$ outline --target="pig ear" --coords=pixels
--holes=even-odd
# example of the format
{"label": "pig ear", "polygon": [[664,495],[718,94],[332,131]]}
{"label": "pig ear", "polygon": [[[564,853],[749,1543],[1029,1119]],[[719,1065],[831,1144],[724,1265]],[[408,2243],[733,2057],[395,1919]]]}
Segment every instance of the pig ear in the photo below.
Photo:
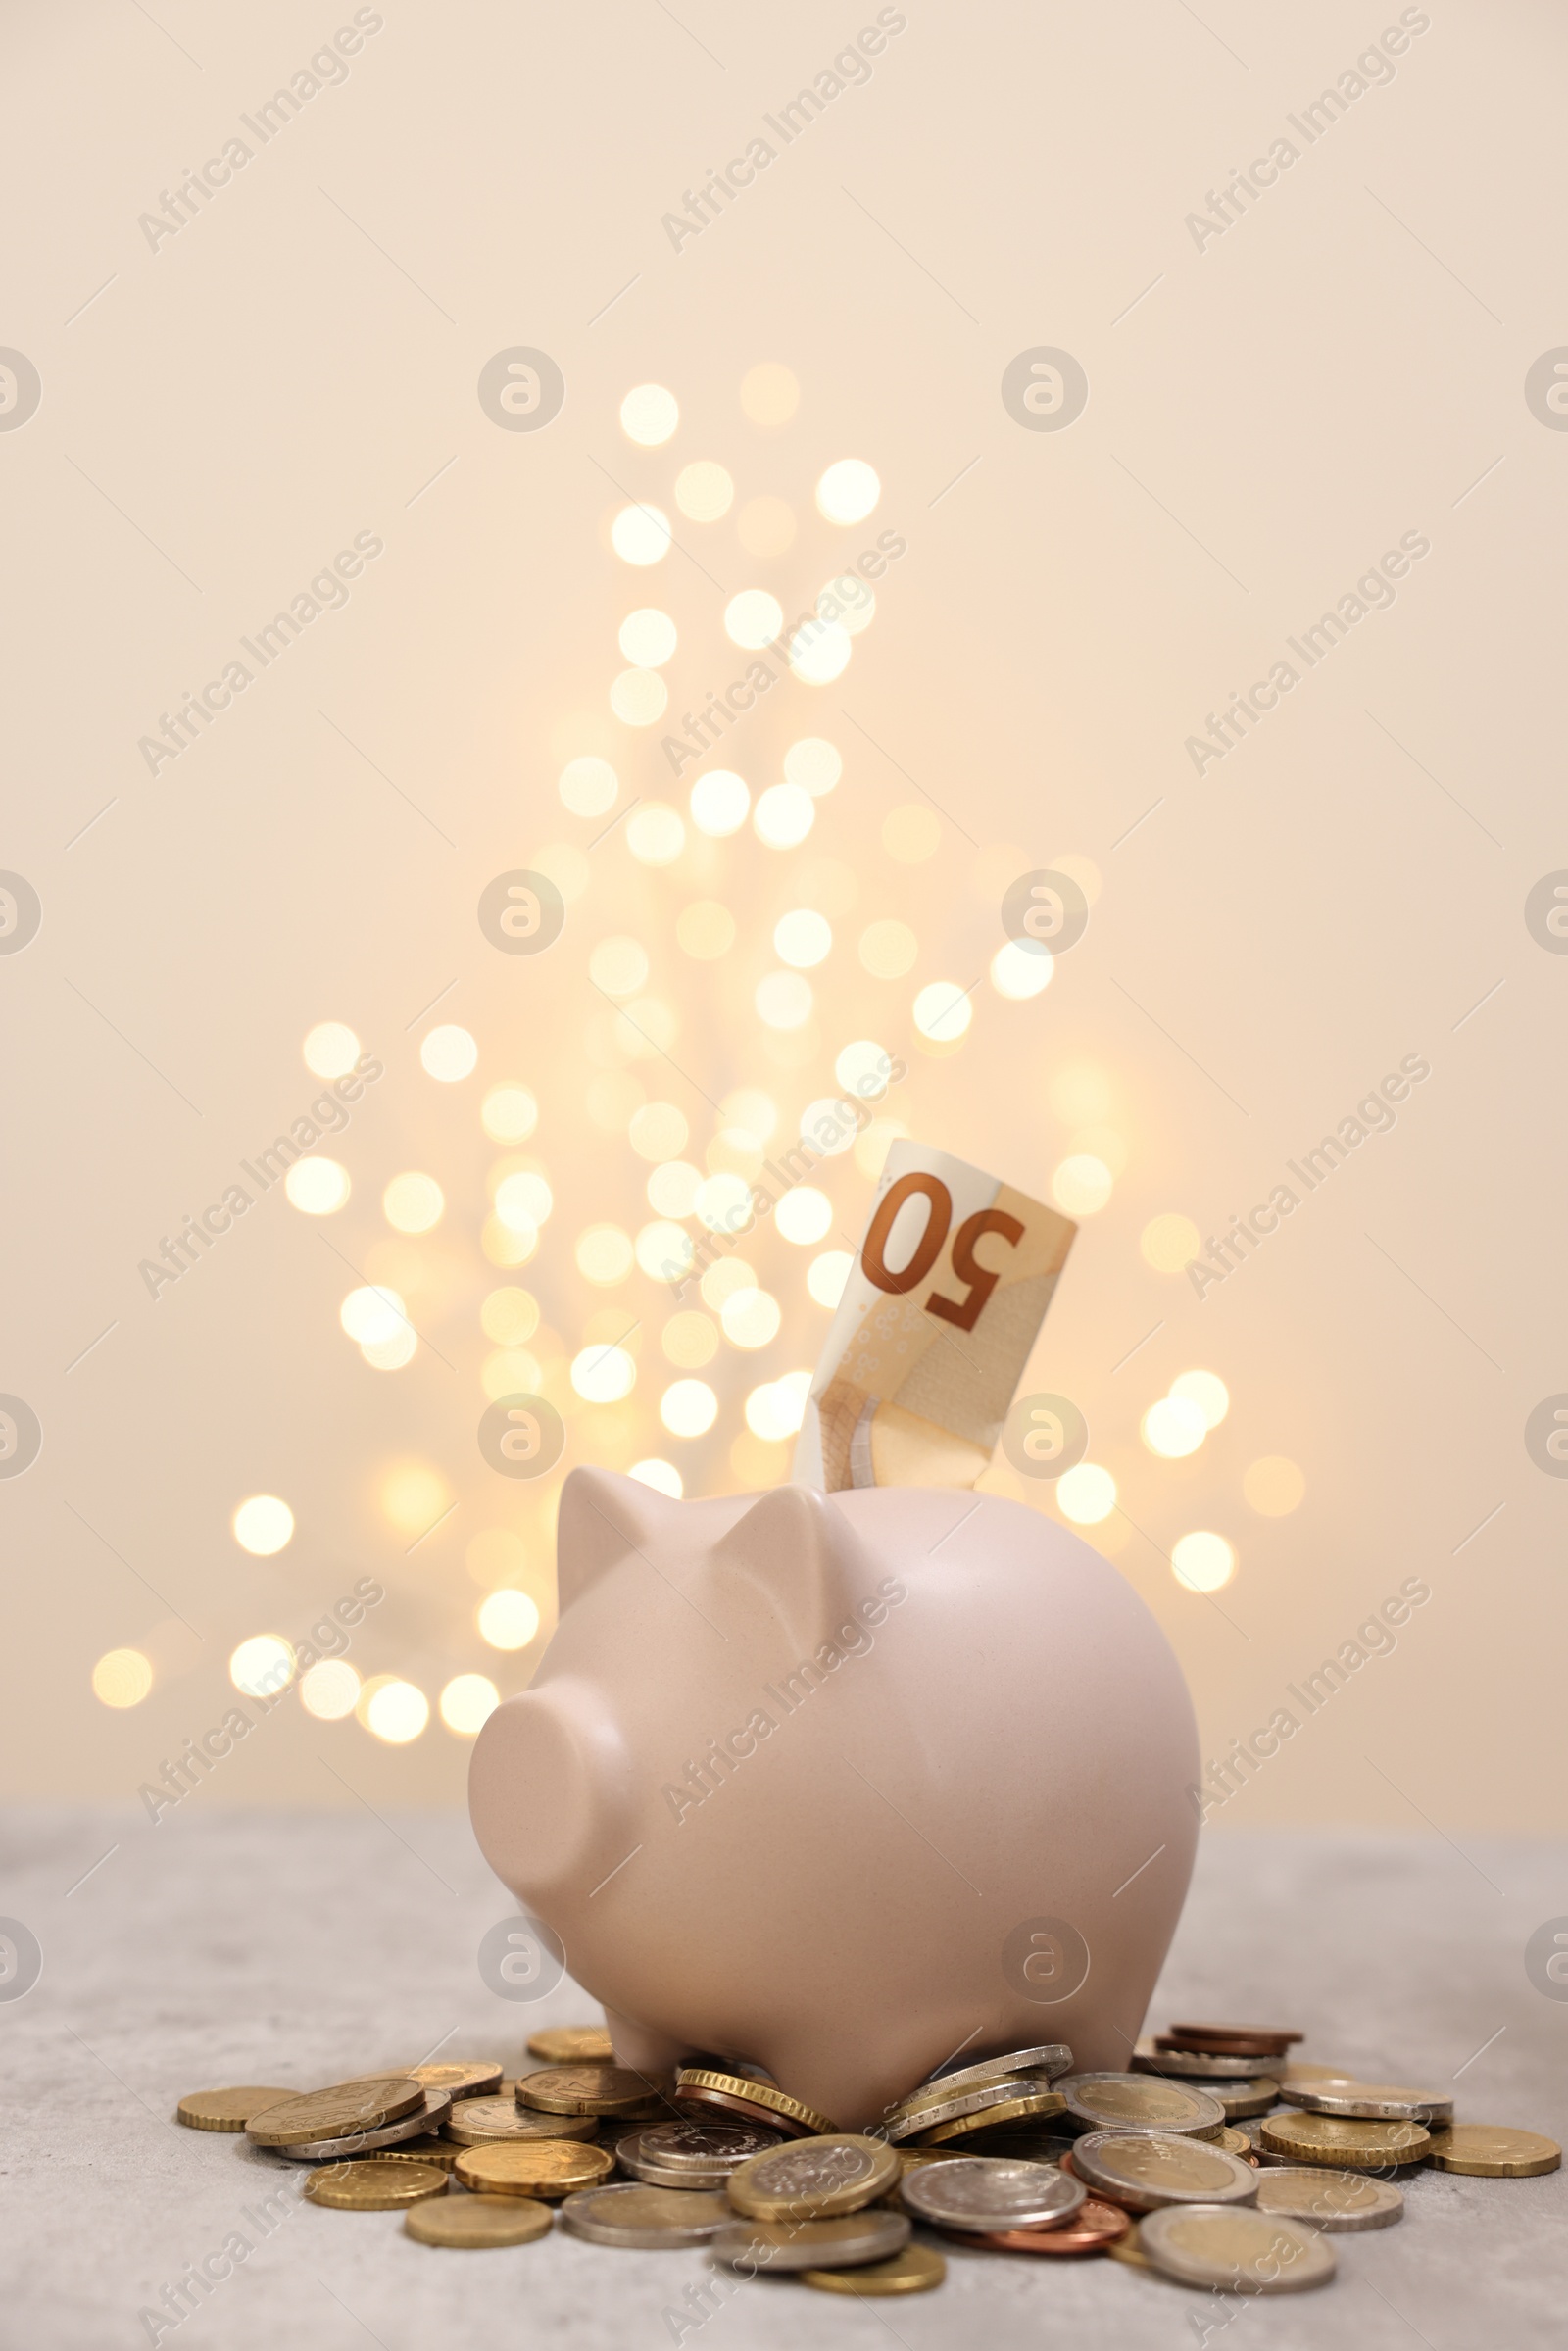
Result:
{"label": "pig ear", "polygon": [[640,1481],[588,1466],[569,1472],[562,1491],[558,1528],[558,1609],[562,1615],[595,1581],[624,1558],[667,1537],[683,1507]]}
{"label": "pig ear", "polygon": [[829,1640],[858,1602],[872,1593],[878,1574],[874,1560],[843,1515],[822,1492],[805,1486],[785,1485],[764,1494],[717,1544],[713,1558],[758,1586],[798,1645],[808,1650]]}

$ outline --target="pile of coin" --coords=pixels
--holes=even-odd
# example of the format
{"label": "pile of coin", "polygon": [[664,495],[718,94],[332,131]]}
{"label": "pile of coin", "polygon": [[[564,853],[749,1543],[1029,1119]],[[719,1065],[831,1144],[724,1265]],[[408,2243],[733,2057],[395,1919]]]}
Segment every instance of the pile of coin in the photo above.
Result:
{"label": "pile of coin", "polygon": [[1329,2282],[1337,2268],[1332,2236],[1389,2227],[1404,2214],[1403,2181],[1426,2168],[1498,2179],[1544,2175],[1562,2162],[1555,2141],[1505,2126],[1457,2122],[1449,2095],[1296,2060],[1293,2028],[1180,2024],[1136,2044],[1129,2072],[1076,2072],[1065,2044],[1042,2044],[942,2069],[890,2107],[874,2130],[853,2133],[788,2093],[760,2068],[701,2057],[662,2080],[617,2065],[603,2027],[547,2029],[527,2043],[537,2067],[508,2080],[499,2061],[418,2065],[298,2094],[273,2085],[199,2091],[179,2101],[177,2120],[195,2130],[245,2134],[253,2148],[312,2167],[302,2192],[322,2209],[402,2212],[405,2234],[419,2244],[460,2250],[526,2244],[562,2228],[596,2246],[697,2249],[736,2280],[764,2277],[861,2297],[911,2294],[942,2283],[945,2257],[913,2232],[961,2248],[1062,2260],[1102,2254],[1167,2281],[1241,2294],[1292,2292]]}

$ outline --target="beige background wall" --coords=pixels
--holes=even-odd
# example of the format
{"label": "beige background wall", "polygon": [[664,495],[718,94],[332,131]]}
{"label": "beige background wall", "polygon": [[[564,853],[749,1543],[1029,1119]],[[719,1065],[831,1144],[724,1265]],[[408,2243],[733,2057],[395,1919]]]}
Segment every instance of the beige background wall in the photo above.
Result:
{"label": "beige background wall", "polygon": [[[0,338],[40,371],[38,413],[0,440],[7,530],[3,850],[42,901],[39,934],[0,963],[6,1053],[5,1323],[0,1379],[42,1422],[39,1459],[1,1486],[6,1777],[16,1792],[124,1797],[225,1712],[235,1642],[304,1629],[364,1574],[387,1587],[350,1654],[435,1694],[465,1671],[519,1688],[538,1653],[487,1649],[473,1611],[493,1583],[551,1596],[551,1491],[499,1479],[479,1456],[483,1298],[511,1278],[541,1301],[543,1375],[571,1416],[567,1462],[665,1456],[698,1494],[784,1474],[787,1449],[742,1444],[747,1392],[813,1359],[828,1317],[805,1293],[806,1251],[765,1233],[746,1252],[784,1315],[770,1347],[717,1353],[712,1436],[678,1442],[658,1427],[665,1297],[643,1275],[595,1291],[572,1259],[585,1225],[646,1223],[643,1181],[613,1071],[687,1113],[699,1160],[731,1088],[767,1089],[788,1130],[858,1036],[905,1053],[904,1123],[1041,1196],[1073,1149],[1117,1161],[1112,1199],[1086,1222],[1029,1378],[1080,1400],[1122,1507],[1092,1530],[1166,1624],[1217,1756],[1413,1575],[1432,1599],[1222,1815],[1228,1821],[1544,1830],[1562,1821],[1563,1485],[1526,1453],[1526,1415],[1568,1383],[1561,1330],[1562,960],[1526,928],[1526,894],[1567,861],[1558,690],[1564,440],[1526,405],[1526,370],[1567,338],[1560,175],[1565,36],[1554,10],[1432,3],[1429,28],[1227,232],[1199,246],[1185,219],[1400,17],[1392,5],[907,8],[884,54],[706,230],[674,251],[661,219],[876,18],[873,8],[381,6],[382,28],[195,220],[152,249],[137,220],[352,18],[324,1],[242,12],[162,0],[43,10],[9,27],[3,157],[13,233]],[[908,542],[840,680],[775,688],[724,759],[760,792],[800,735],[833,738],[846,769],[802,849],[772,852],[749,830],[653,870],[610,833],[556,948],[535,959],[495,953],[474,915],[490,878],[602,830],[557,797],[567,757],[607,755],[631,797],[686,806],[657,741],[610,714],[618,620],[648,603],[676,618],[675,713],[745,669],[720,627],[727,590],[767,586],[792,613],[881,529]],[[321,1020],[346,1021],[386,1068],[331,1149],[355,1184],[341,1214],[304,1217],[274,1190],[155,1302],[136,1268],[318,1094],[301,1041]],[[402,1748],[289,1697],[190,1801],[457,1802],[467,1747],[438,1721]],[[1140,1252],[1157,1214],[1220,1232],[1408,1053],[1432,1076],[1245,1268],[1201,1298]],[[137,742],[363,530],[385,551],[200,740],[151,775]],[[1198,775],[1183,743],[1408,531],[1431,552],[1242,745]],[[644,572],[611,553],[611,518],[705,457],[797,516],[786,555],[748,556],[731,512]],[[991,987],[1000,877],[1067,855],[1103,877],[1088,933],[1031,1004]],[[510,1277],[485,1261],[484,1092],[509,1076],[533,1088],[556,1207],[532,1263]],[[751,1009],[779,912],[828,909],[836,937],[808,1028],[783,1042]],[[622,1053],[587,959],[608,935],[641,940],[679,1068]],[[1088,371],[1089,405],[1067,431],[1024,431],[1002,404],[1003,369],[1033,346],[1065,348]],[[1228,1382],[1231,1415],[1188,1461],[1152,1458],[1137,1425],[1175,1374],[1196,1364]],[[567,397],[548,430],[500,431],[475,395],[485,362],[518,344],[554,357]],[[369,1369],[336,1318],[361,1275],[401,1286],[423,1342],[404,1370]],[[576,1404],[563,1366],[609,1317],[636,1327],[637,1386],[622,1408]],[[918,986],[980,978],[959,1051],[919,1051],[909,1009]],[[1226,1534],[1239,1567],[1214,1605],[1176,1583],[1164,1554],[1192,1527]],[[818,473],[850,455],[881,475],[876,515],[838,530],[812,509]],[[413,1243],[388,1233],[381,1188],[412,1168],[445,1188],[443,1223]],[[256,1492],[287,1497],[297,1532],[271,1560],[239,1549],[229,1514]],[[679,399],[676,437],[641,450],[618,427],[622,394],[651,380]],[[682,954],[675,919],[702,897],[729,905],[740,936],[716,966]],[[742,378],[766,361],[799,379],[794,420],[762,431],[742,412]],[[124,1645],[152,1661],[151,1694],[117,1711],[92,1696],[94,1661]],[[1300,1465],[1305,1497],[1282,1519],[1248,1506],[1248,1465],[1279,1454]],[[894,915],[919,940],[907,976],[872,979],[855,943]],[[433,1083],[417,1049],[445,1021],[477,1041],[473,1077]],[[901,864],[883,842],[890,813],[938,804],[936,854]],[[872,1179],[846,1156],[825,1177],[841,1226],[859,1232]],[[398,1522],[388,1479],[427,1471]]]}

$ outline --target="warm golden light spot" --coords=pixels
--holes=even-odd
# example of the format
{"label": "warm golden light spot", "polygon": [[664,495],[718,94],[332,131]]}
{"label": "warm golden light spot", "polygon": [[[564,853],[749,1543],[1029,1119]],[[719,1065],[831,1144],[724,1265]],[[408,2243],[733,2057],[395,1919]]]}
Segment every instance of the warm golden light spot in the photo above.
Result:
{"label": "warm golden light spot", "polygon": [[707,1170],[712,1174],[732,1174],[742,1177],[749,1187],[760,1171],[762,1153],[760,1140],[752,1129],[727,1125],[721,1128],[704,1149]]}
{"label": "warm golden light spot", "polygon": [[739,511],[736,526],[739,543],[746,553],[761,559],[773,559],[785,553],[796,539],[797,527],[794,512],[786,500],[765,492],[751,499]]}
{"label": "warm golden light spot", "polygon": [[661,1343],[665,1358],[682,1370],[697,1370],[712,1359],[718,1348],[718,1334],[709,1316],[696,1310],[683,1310],[671,1316],[663,1326]]}
{"label": "warm golden light spot", "polygon": [[1177,1580],[1191,1591],[1208,1592],[1219,1590],[1230,1581],[1236,1570],[1236,1552],[1224,1537],[1210,1531],[1196,1531],[1180,1538],[1172,1546],[1171,1565]]}
{"label": "warm golden light spot", "polygon": [[1027,1002],[1045,991],[1054,978],[1054,960],[1050,953],[1028,944],[1009,940],[997,950],[990,962],[989,977],[998,994],[1010,1001]]}
{"label": "warm golden light spot", "polygon": [[574,1249],[578,1269],[589,1282],[600,1287],[615,1286],[629,1277],[635,1262],[632,1238],[620,1227],[612,1223],[603,1223],[586,1228],[579,1236]]}
{"label": "warm golden light spot", "polygon": [[807,1370],[785,1374],[777,1381],[760,1385],[748,1395],[744,1408],[747,1425],[754,1435],[770,1443],[780,1443],[798,1433],[804,1416],[805,1403],[811,1376]]}
{"label": "warm golden light spot", "polygon": [[783,610],[776,598],[764,590],[752,588],[735,595],[726,606],[723,616],[723,626],[731,641],[744,649],[759,650],[772,642],[783,623]]}
{"label": "warm golden light spot", "polygon": [[697,1217],[712,1231],[732,1235],[745,1231],[755,1223],[750,1185],[745,1179],[732,1173],[721,1172],[706,1177],[698,1189],[694,1204]]}
{"label": "warm golden light spot", "polygon": [[455,1677],[447,1683],[440,1693],[439,1710],[444,1726],[456,1736],[473,1738],[500,1702],[500,1694],[494,1684],[484,1675],[466,1673]]}
{"label": "warm golden light spot", "polygon": [[901,977],[912,968],[918,953],[918,943],[914,932],[904,922],[894,918],[885,918],[872,923],[860,935],[858,951],[861,966],[874,978],[891,979]]}
{"label": "warm golden light spot", "polygon": [[841,1299],[854,1260],[853,1252],[836,1249],[821,1252],[808,1266],[807,1276],[807,1289],[813,1301],[830,1311],[836,1309]]}
{"label": "warm golden light spot", "polygon": [[487,1644],[499,1650],[514,1651],[526,1646],[537,1635],[541,1621],[539,1607],[527,1593],[512,1588],[502,1588],[491,1592],[480,1604],[476,1612],[477,1629]]}
{"label": "warm golden light spot", "polygon": [[536,1298],[525,1288],[506,1286],[491,1292],[483,1301],[480,1311],[481,1330],[498,1346],[521,1346],[531,1338],[539,1325],[540,1309]]}
{"label": "warm golden light spot", "polygon": [[677,475],[674,487],[675,501],[683,515],[700,522],[711,522],[721,518],[729,510],[734,498],[734,483],[728,471],[716,462],[704,460],[691,463]]}
{"label": "warm golden light spot", "polygon": [[274,1495],[262,1494],[248,1497],[237,1506],[232,1517],[232,1532],[241,1547],[255,1556],[270,1556],[281,1550],[291,1539],[295,1523],[293,1513],[285,1501]]}
{"label": "warm golden light spot", "polygon": [[771,1343],[781,1326],[782,1314],[777,1299],[760,1288],[739,1293],[725,1301],[720,1315],[725,1339],[738,1347],[750,1350],[760,1348]]}
{"label": "warm golden light spot", "polygon": [[720,1112],[726,1126],[742,1129],[762,1145],[766,1144],[776,1130],[779,1115],[777,1105],[771,1097],[760,1089],[744,1087],[732,1090],[720,1103]]}
{"label": "warm golden light spot", "polygon": [[820,686],[830,684],[840,676],[849,663],[853,650],[849,632],[841,620],[814,621],[795,634],[786,646],[786,656],[792,674],[803,683]]}
{"label": "warm golden light spot", "polygon": [[646,1195],[650,1205],[661,1216],[678,1219],[686,1218],[693,1213],[698,1191],[703,1181],[703,1171],[688,1161],[671,1159],[654,1169],[647,1182]]}
{"label": "warm golden light spot", "polygon": [[524,1141],[536,1130],[539,1106],[531,1090],[519,1084],[506,1082],[495,1086],[486,1094],[481,1108],[481,1126],[491,1140],[505,1144]]}
{"label": "warm golden light spot", "polygon": [[847,1096],[863,1102],[879,1099],[887,1092],[894,1056],[875,1039],[858,1039],[845,1046],[834,1060],[834,1075]]}
{"label": "warm golden light spot", "polygon": [[636,995],[647,983],[650,966],[647,952],[637,940],[623,936],[613,936],[598,942],[590,953],[588,964],[589,977],[594,985],[612,997],[628,998]]}
{"label": "warm golden light spot", "polygon": [[429,1719],[429,1703],[416,1686],[396,1678],[388,1678],[375,1688],[364,1705],[362,1719],[371,1734],[384,1743],[399,1745],[409,1743],[423,1732]]}
{"label": "warm golden light spot", "polygon": [[304,1039],[303,1055],[307,1066],[315,1075],[330,1080],[344,1076],[353,1069],[361,1053],[360,1040],[352,1028],[340,1022],[328,1021],[314,1026]]}
{"label": "warm golden light spot", "polygon": [[646,800],[634,809],[625,822],[626,847],[638,862],[651,867],[661,867],[672,863],[680,855],[685,843],[685,825],[679,813],[667,804]]}
{"label": "warm golden light spot", "polygon": [[1187,1400],[1195,1404],[1202,1414],[1206,1431],[1215,1428],[1226,1418],[1231,1403],[1227,1385],[1216,1375],[1205,1370],[1196,1369],[1182,1373],[1171,1384],[1169,1393],[1172,1397]]}
{"label": "warm golden light spot", "polygon": [[697,901],[683,908],[676,922],[676,939],[683,951],[695,960],[714,960],[725,955],[734,943],[736,932],[735,918],[718,901]]}
{"label": "warm golden light spot", "polygon": [[153,1686],[153,1669],[147,1657],[133,1648],[117,1648],[101,1656],[91,1671],[91,1688],[99,1701],[112,1709],[121,1710],[134,1707],[147,1696]]}
{"label": "warm golden light spot", "polygon": [[610,688],[610,703],[614,713],[625,725],[646,726],[654,724],[663,715],[668,704],[668,688],[656,669],[633,667],[619,673]]}
{"label": "warm golden light spot", "polygon": [[544,1375],[540,1363],[532,1352],[520,1347],[503,1347],[490,1353],[480,1367],[479,1384],[488,1401],[493,1402],[511,1395],[539,1393]]}
{"label": "warm golden light spot", "polygon": [[1141,1424],[1141,1435],[1147,1449],[1162,1457],[1174,1459],[1190,1455],[1202,1444],[1207,1428],[1202,1408],[1190,1398],[1169,1395],[1151,1405],[1144,1415]]}
{"label": "warm golden light spot", "polygon": [[773,949],[783,962],[797,969],[809,969],[821,963],[831,951],[833,940],[832,927],[823,915],[811,908],[797,908],[781,916],[773,928]]}
{"label": "warm golden light spot", "polygon": [[811,797],[801,785],[782,783],[770,787],[760,796],[753,818],[754,828],[765,846],[781,850],[795,847],[808,836],[815,820],[815,806]]}
{"label": "warm golden light spot", "polygon": [[413,1359],[417,1347],[417,1335],[412,1326],[406,1326],[386,1339],[361,1343],[362,1357],[370,1368],[383,1372],[391,1372],[403,1368]]}
{"label": "warm golden light spot", "polygon": [[800,385],[792,370],[781,363],[763,362],[756,365],[746,372],[740,388],[740,400],[743,411],[751,421],[765,428],[777,428],[788,422],[796,413],[801,397]]}
{"label": "warm golden light spot", "polygon": [[604,814],[613,806],[619,790],[618,776],[609,761],[597,756],[586,755],[570,759],[562,770],[558,785],[559,795],[564,807],[574,814],[588,818]]}
{"label": "warm golden light spot", "polygon": [[723,769],[715,769],[697,779],[691,787],[689,805],[693,822],[703,834],[714,839],[729,837],[744,825],[752,804],[749,786],[737,773]]}
{"label": "warm golden light spot", "polygon": [[821,736],[808,736],[798,740],[785,751],[782,769],[786,780],[801,787],[814,798],[824,797],[834,789],[843,774],[843,758],[836,745]]}
{"label": "warm golden light spot", "polygon": [[405,1460],[390,1467],[381,1480],[378,1498],[384,1517],[400,1534],[413,1537],[423,1533],[449,1508],[453,1497],[445,1476],[430,1464],[416,1460]]}
{"label": "warm golden light spot", "polygon": [[678,1500],[683,1497],[684,1486],[680,1473],[674,1465],[663,1458],[655,1456],[634,1463],[626,1474],[672,1499]]}
{"label": "warm golden light spot", "polygon": [[1107,1517],[1116,1504],[1117,1491],[1116,1482],[1110,1472],[1102,1466],[1085,1461],[1067,1470],[1055,1482],[1056,1500],[1063,1515],[1077,1525],[1096,1524]]}
{"label": "warm golden light spot", "polygon": [[623,508],[614,517],[611,531],[612,544],[617,556],[634,567],[648,567],[662,561],[668,551],[672,538],[671,525],[662,511],[651,505],[635,504]]}
{"label": "warm golden light spot", "polygon": [[797,1246],[808,1246],[820,1240],[830,1228],[833,1220],[832,1204],[826,1194],[811,1185],[798,1185],[780,1199],[774,1213],[775,1229],[784,1240]]}
{"label": "warm golden light spot", "polygon": [[296,1160],[288,1169],[284,1180],[285,1194],[291,1204],[304,1213],[312,1215],[330,1215],[342,1207],[350,1197],[351,1181],[347,1171],[340,1163],[326,1156],[311,1156]]}
{"label": "warm golden light spot", "polygon": [[673,435],[679,423],[679,408],[675,396],[663,386],[650,382],[635,387],[624,396],[620,406],[620,423],[628,439],[641,446],[661,446]]}
{"label": "warm golden light spot", "polygon": [[431,1230],[440,1220],[446,1204],[442,1188],[434,1178],[421,1172],[410,1171],[394,1177],[385,1187],[382,1198],[383,1214],[396,1230],[412,1234]]}
{"label": "warm golden light spot", "polygon": [[478,1052],[475,1040],[465,1028],[451,1024],[443,1024],[429,1031],[420,1045],[420,1061],[426,1072],[440,1083],[458,1083],[469,1076],[477,1063]]}
{"label": "warm golden light spot", "polygon": [[299,1699],[305,1711],[318,1721],[335,1721],[343,1719],[354,1712],[361,1690],[360,1677],[355,1668],[341,1658],[320,1660],[307,1671],[299,1683]]}
{"label": "warm golden light spot", "polygon": [[539,1239],[537,1227],[526,1221],[516,1228],[509,1226],[498,1216],[492,1215],[486,1219],[481,1230],[480,1245],[485,1257],[496,1266],[511,1268],[529,1262],[536,1252]]}
{"label": "warm golden light spot", "polygon": [[1048,1095],[1052,1109],[1070,1126],[1076,1128],[1108,1119],[1113,1106],[1112,1087],[1104,1072],[1097,1064],[1081,1061],[1069,1061],[1058,1066],[1049,1080]]}
{"label": "warm golden light spot", "polygon": [[635,1247],[638,1266],[653,1281],[673,1281],[685,1278],[691,1271],[694,1251],[692,1239],[681,1225],[666,1219],[660,1219],[642,1227],[636,1237]]}
{"label": "warm golden light spot", "polygon": [[726,1256],[718,1259],[705,1270],[701,1278],[700,1288],[705,1303],[718,1312],[730,1298],[744,1291],[757,1289],[758,1281],[755,1270],[738,1256]]}
{"label": "warm golden light spot", "polygon": [[673,1006],[660,997],[642,996],[634,1000],[614,1018],[613,1031],[617,1048],[630,1058],[653,1059],[662,1054],[667,1056],[678,1032],[678,1019]]}
{"label": "warm golden light spot", "polygon": [[669,615],[658,608],[639,608],[628,614],[619,627],[617,642],[623,656],[636,669],[660,669],[672,658],[677,646],[677,627]]}
{"label": "warm golden light spot", "polygon": [[500,1177],[494,1192],[494,1207],[502,1222],[515,1230],[522,1231],[543,1225],[552,1214],[554,1203],[553,1192],[543,1173],[536,1170],[515,1169]]}
{"label": "warm golden light spot", "polygon": [[1282,1517],[1291,1514],[1299,1504],[1305,1493],[1304,1475],[1298,1465],[1286,1456],[1264,1456],[1252,1462],[1245,1472],[1242,1483],[1244,1495],[1250,1507],[1261,1516]]}
{"label": "warm golden light spot", "polygon": [[823,472],[816,485],[815,500],[818,510],[828,521],[845,526],[863,520],[874,511],[880,496],[880,480],[874,469],[862,460],[845,459],[836,462]]}
{"label": "warm golden light spot", "polygon": [[293,1646],[281,1637],[268,1634],[252,1637],[240,1642],[230,1655],[228,1667],[231,1685],[243,1694],[258,1698],[273,1696],[285,1689],[294,1678],[296,1660]]}
{"label": "warm golden light spot", "polygon": [[1120,1130],[1101,1123],[1079,1129],[1069,1139],[1069,1152],[1092,1155],[1102,1160],[1116,1178],[1125,1172],[1129,1157],[1127,1142]]}
{"label": "warm golden light spot", "polygon": [[1109,1168],[1099,1158],[1089,1154],[1075,1154],[1061,1160],[1052,1176],[1052,1198],[1064,1214],[1075,1217],[1091,1215],[1102,1208],[1111,1196],[1113,1181]]}
{"label": "warm golden light spot", "polygon": [[813,1008],[814,997],[810,983],[801,973],[781,970],[765,974],[754,990],[754,1003],[759,1016],[769,1029],[788,1032],[800,1029],[809,1017]]}
{"label": "warm golden light spot", "polygon": [[684,1149],[689,1135],[689,1124],[682,1110],[668,1102],[654,1102],[643,1104],[633,1114],[629,1122],[628,1137],[633,1151],[644,1159],[655,1161],[677,1158]]}
{"label": "warm golden light spot", "polygon": [[886,853],[898,862],[911,864],[923,862],[936,854],[942,839],[941,823],[934,811],[922,803],[902,805],[890,811],[883,821],[881,835]]}
{"label": "warm golden light spot", "polygon": [[966,1033],[972,1023],[973,1009],[969,992],[953,981],[937,981],[921,989],[914,999],[912,1013],[914,1025],[919,1034],[940,1044],[954,1043]]}
{"label": "warm golden light spot", "polygon": [[665,1390],[661,1399],[660,1414],[664,1426],[673,1436],[690,1439],[706,1434],[717,1417],[718,1401],[713,1390],[704,1381],[689,1378],[674,1382]]}
{"label": "warm golden light spot", "polygon": [[1153,1218],[1145,1228],[1140,1239],[1140,1249],[1147,1262],[1154,1269],[1164,1273],[1178,1273],[1200,1253],[1201,1245],[1198,1229],[1190,1218],[1177,1212],[1165,1212]]}

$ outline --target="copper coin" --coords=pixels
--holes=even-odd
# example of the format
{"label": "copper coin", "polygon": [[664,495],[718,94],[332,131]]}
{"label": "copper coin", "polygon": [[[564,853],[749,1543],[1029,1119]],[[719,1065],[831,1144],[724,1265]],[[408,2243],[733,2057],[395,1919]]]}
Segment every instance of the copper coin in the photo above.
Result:
{"label": "copper coin", "polygon": [[1294,2029],[1195,2024],[1175,2024],[1162,2035],[1156,2035],[1156,2046],[1208,2050],[1214,2053],[1255,2054],[1260,2055],[1283,2054],[1289,2046],[1303,2039],[1303,2033]]}
{"label": "copper coin", "polygon": [[760,2128],[795,2137],[809,2137],[818,2135],[810,2126],[738,2095],[691,2085],[681,2085],[673,2093],[678,2107],[726,2113]]}
{"label": "copper coin", "polygon": [[946,2229],[942,2233],[954,2242],[979,2248],[1050,2255],[1084,2255],[1102,2251],[1127,2233],[1131,2226],[1128,2215],[1111,2205],[1091,2196],[1067,2226],[1038,2229],[1016,2229],[975,2234]]}

